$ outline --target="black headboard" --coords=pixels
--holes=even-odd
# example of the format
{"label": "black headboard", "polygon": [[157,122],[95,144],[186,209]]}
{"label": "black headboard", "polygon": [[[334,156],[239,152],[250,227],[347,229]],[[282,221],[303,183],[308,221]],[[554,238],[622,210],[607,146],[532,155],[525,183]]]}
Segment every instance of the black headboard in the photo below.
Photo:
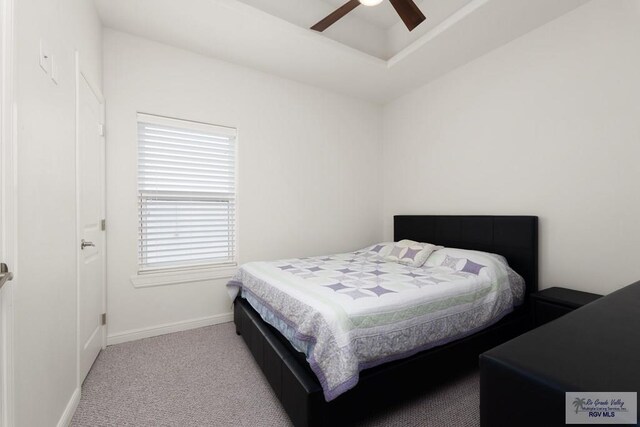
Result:
{"label": "black headboard", "polygon": [[538,216],[452,216],[430,215],[400,215],[394,217],[394,241],[405,239],[426,242],[454,248],[476,250],[499,254],[505,257],[511,267],[525,279],[527,288],[527,294],[537,291],[538,287]]}

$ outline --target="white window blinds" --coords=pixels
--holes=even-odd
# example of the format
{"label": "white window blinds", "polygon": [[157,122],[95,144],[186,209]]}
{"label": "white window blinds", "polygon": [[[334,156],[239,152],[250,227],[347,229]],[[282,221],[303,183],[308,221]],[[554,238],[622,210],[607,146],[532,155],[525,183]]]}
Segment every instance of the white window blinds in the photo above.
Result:
{"label": "white window blinds", "polygon": [[143,114],[138,114],[138,185],[139,207],[139,236],[138,243],[139,271],[224,264],[233,265],[236,260],[235,234],[236,230],[235,150],[236,130],[228,128]]}

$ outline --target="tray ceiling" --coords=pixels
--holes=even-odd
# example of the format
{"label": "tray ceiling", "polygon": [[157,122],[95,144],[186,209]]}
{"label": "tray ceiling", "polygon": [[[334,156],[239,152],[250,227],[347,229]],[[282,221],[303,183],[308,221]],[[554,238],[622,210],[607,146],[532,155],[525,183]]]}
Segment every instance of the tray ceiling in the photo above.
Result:
{"label": "tray ceiling", "polygon": [[[369,7],[361,5],[321,34],[326,37],[373,56],[386,60],[390,58],[464,7],[469,5],[474,0],[418,0],[416,3],[428,19],[411,32],[409,32],[388,0],[384,0],[380,5]],[[306,30],[333,11],[348,0],[237,0],[267,13],[285,20]]]}
{"label": "tray ceiling", "polygon": [[428,20],[409,33],[386,0],[381,5],[373,7],[360,6],[323,34],[307,29],[340,5],[343,0],[174,0],[95,0],[104,26],[145,38],[341,93],[379,103],[388,102],[578,7],[589,0],[425,0],[418,3]]}

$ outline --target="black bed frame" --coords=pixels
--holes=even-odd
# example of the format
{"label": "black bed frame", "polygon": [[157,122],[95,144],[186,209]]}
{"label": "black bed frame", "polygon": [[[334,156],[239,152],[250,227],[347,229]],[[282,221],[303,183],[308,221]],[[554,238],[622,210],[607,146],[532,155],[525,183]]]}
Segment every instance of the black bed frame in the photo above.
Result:
{"label": "black bed frame", "polygon": [[280,333],[261,319],[255,310],[242,298],[236,298],[234,309],[236,331],[244,340],[294,425],[302,427],[352,425],[362,418],[427,390],[434,384],[477,364],[479,354],[530,329],[532,324],[527,296],[538,289],[538,218],[534,216],[451,216],[421,215],[421,216],[394,216],[394,241],[408,239],[451,247],[484,251],[503,255],[509,263],[526,280],[526,301],[519,308],[493,325],[475,334],[448,344],[424,351],[408,358],[384,364],[361,372],[358,385],[330,402],[325,401],[321,386],[302,354],[296,351]]}

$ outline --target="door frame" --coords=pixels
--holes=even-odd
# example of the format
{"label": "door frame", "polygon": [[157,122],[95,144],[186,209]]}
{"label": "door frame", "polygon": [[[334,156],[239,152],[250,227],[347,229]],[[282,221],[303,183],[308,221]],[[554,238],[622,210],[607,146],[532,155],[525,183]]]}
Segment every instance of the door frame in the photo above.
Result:
{"label": "door frame", "polygon": [[[81,388],[82,384],[80,372],[80,367],[81,347],[82,345],[80,333],[80,290],[81,282],[80,267],[82,260],[82,255],[80,247],[80,242],[82,238],[82,230],[80,218],[80,160],[79,155],[80,151],[80,87],[81,79],[84,79],[100,103],[101,105],[101,115],[103,126],[105,122],[105,101],[102,93],[82,69],[79,52],[75,51],[76,85],[75,110],[76,116],[75,134],[76,144],[76,242],[76,338],[77,343],[76,372],[77,387]],[[102,252],[103,274],[102,305],[103,313],[107,313],[106,306],[107,295],[106,282],[106,246],[107,240],[106,233],[103,237],[104,245]],[[104,166],[103,170],[102,179],[103,196],[102,199],[102,218],[105,218],[106,210],[106,152],[105,137],[103,133],[102,137],[103,141],[102,160]],[[107,328],[106,324],[102,326],[102,350],[106,349],[107,341]]]}
{"label": "door frame", "polygon": [[14,299],[14,289],[18,281],[17,248],[17,117],[15,90],[16,85],[15,78],[15,0],[0,0],[0,20],[2,18],[0,36],[0,157],[0,257],[10,268],[14,276],[13,281],[6,282],[0,293],[0,326],[0,426],[5,427],[14,425],[14,319],[13,303]]}

